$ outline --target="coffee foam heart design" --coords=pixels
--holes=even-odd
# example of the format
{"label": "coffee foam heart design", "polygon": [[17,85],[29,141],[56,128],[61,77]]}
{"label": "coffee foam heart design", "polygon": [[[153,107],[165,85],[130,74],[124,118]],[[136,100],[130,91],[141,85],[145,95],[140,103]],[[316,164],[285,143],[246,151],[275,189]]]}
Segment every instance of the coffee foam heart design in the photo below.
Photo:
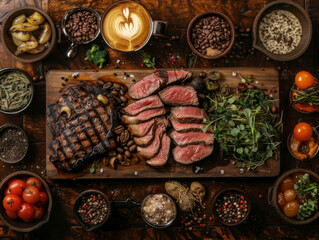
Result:
{"label": "coffee foam heart design", "polygon": [[118,15],[114,22],[114,25],[118,35],[122,38],[132,39],[135,35],[137,35],[142,28],[141,26],[142,26],[141,18],[137,15],[133,13],[130,13],[130,12],[129,8],[124,8],[122,12],[123,12],[123,16]]}

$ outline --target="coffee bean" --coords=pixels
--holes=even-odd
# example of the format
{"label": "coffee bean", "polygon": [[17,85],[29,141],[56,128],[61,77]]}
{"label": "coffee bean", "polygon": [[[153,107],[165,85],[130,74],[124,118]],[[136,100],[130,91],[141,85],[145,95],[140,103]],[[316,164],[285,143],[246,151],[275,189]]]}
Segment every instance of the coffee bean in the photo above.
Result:
{"label": "coffee bean", "polygon": [[130,152],[134,152],[136,150],[137,146],[135,144],[133,145],[129,148],[129,150]]}
{"label": "coffee bean", "polygon": [[118,91],[114,90],[110,92],[112,93],[111,94],[115,96],[118,96]]}
{"label": "coffee bean", "polygon": [[107,90],[108,89],[112,86],[112,83],[111,82],[107,82],[103,85],[103,89]]}
{"label": "coffee bean", "polygon": [[114,89],[118,91],[121,89],[121,85],[116,83],[114,83],[113,86]]}
{"label": "coffee bean", "polygon": [[129,148],[127,146],[124,146],[123,148],[126,152]]}
{"label": "coffee bean", "polygon": [[117,154],[116,156],[117,158],[120,162],[124,160],[124,158],[122,154]]}
{"label": "coffee bean", "polygon": [[125,129],[123,125],[119,125],[114,128],[114,132],[118,135],[122,133]]}
{"label": "coffee bean", "polygon": [[127,158],[131,158],[132,156],[132,155],[129,151],[125,151],[125,153],[124,153]]}
{"label": "coffee bean", "polygon": [[129,100],[124,96],[120,96],[120,98],[121,102],[125,103]]}
{"label": "coffee bean", "polygon": [[120,147],[117,147],[116,149],[118,153],[122,153],[120,154],[124,153],[124,149]]}
{"label": "coffee bean", "polygon": [[127,147],[129,147],[133,145],[134,144],[134,140],[130,140],[127,144]]}

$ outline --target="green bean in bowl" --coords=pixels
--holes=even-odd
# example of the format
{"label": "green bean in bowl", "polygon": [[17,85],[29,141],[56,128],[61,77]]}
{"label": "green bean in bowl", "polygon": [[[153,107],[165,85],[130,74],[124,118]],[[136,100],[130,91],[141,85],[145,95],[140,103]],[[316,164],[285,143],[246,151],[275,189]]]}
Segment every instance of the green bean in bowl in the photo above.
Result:
{"label": "green bean in bowl", "polygon": [[33,87],[31,79],[25,72],[20,69],[14,68],[8,68],[0,70],[0,112],[7,114],[16,114],[21,112],[25,110],[29,106],[31,101],[33,97]]}

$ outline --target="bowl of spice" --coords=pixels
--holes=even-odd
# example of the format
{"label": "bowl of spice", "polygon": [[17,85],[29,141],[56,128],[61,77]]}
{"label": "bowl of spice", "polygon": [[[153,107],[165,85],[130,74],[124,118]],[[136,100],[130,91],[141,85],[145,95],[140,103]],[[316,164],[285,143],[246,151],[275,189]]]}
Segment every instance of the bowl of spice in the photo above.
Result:
{"label": "bowl of spice", "polygon": [[13,124],[8,124],[0,127],[0,160],[7,163],[16,163],[22,160],[26,155],[27,154],[29,145],[27,136],[23,129]]}
{"label": "bowl of spice", "polygon": [[221,191],[216,195],[213,201],[213,207],[214,213],[217,219],[222,223],[228,226],[236,226],[244,222],[247,218],[249,214],[251,209],[251,205],[246,193],[239,189],[235,188],[229,188]]}
{"label": "bowl of spice", "polygon": [[283,61],[290,61],[295,59],[304,53],[310,44],[312,35],[312,24],[308,14],[299,4],[289,0],[279,0],[267,4],[257,15],[254,21],[253,28],[253,37],[254,35],[253,47],[259,50],[274,60]]}
{"label": "bowl of spice", "polygon": [[103,192],[96,190],[88,190],[81,193],[76,199],[73,208],[73,213],[76,220],[86,231],[91,231],[96,229],[102,226],[108,219],[111,213],[111,206],[109,201],[107,197]]}
{"label": "bowl of spice", "polygon": [[224,56],[229,52],[232,47],[234,43],[235,37],[235,30],[234,26],[232,22],[225,14],[218,12],[212,11],[214,12],[206,12],[198,15],[189,23],[187,31],[187,40],[190,47],[194,53],[203,58],[208,59],[216,59],[220,58]]}
{"label": "bowl of spice", "polygon": [[151,194],[149,195],[143,200],[141,208],[141,215],[143,219],[146,223],[152,227],[157,228],[165,228],[173,224],[174,220],[175,220],[177,215],[177,211],[175,203],[168,195],[162,193],[158,193],[156,194]]}
{"label": "bowl of spice", "polygon": [[26,109],[30,104],[33,98],[34,90],[31,78],[27,74],[27,73],[20,69],[16,68],[6,68],[1,70],[0,71],[0,112],[6,114],[15,114],[20,113]]}

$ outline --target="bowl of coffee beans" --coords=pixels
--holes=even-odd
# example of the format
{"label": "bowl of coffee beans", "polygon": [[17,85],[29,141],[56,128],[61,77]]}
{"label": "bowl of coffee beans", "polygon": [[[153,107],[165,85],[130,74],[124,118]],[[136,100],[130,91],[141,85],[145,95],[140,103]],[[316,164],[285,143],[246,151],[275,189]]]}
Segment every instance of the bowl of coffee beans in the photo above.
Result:
{"label": "bowl of coffee beans", "polygon": [[235,31],[234,26],[232,22],[225,14],[218,12],[212,11],[214,12],[207,12],[197,15],[189,24],[187,31],[187,37],[188,43],[193,52],[199,56],[206,59],[216,59],[220,58],[224,56],[229,52],[232,47],[234,43],[235,37]]}

